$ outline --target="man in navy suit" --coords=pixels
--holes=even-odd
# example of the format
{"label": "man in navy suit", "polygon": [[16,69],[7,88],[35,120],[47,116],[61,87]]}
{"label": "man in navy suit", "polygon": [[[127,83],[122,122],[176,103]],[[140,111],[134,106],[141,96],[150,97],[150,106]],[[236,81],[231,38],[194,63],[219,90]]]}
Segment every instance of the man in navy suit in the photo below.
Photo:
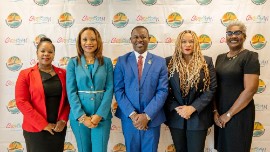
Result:
{"label": "man in navy suit", "polygon": [[119,57],[114,72],[114,89],[117,102],[119,106],[116,112],[116,116],[121,119],[123,132],[124,135],[127,152],[155,152],[157,151],[160,134],[160,126],[166,120],[163,107],[168,94],[168,74],[165,59],[150,53],[147,51],[147,47],[150,40],[149,34],[147,28],[143,26],[137,26],[132,30],[130,39],[134,50],[124,55]]}

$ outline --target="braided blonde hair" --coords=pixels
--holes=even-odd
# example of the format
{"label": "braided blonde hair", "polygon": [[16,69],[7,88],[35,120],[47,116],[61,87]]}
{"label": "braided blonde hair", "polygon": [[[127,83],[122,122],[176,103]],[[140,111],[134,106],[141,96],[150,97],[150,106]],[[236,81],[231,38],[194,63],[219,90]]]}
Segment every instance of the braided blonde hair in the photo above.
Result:
{"label": "braided blonde hair", "polygon": [[[179,73],[180,85],[180,90],[182,91],[182,95],[183,97],[187,96],[191,88],[195,87],[197,91],[197,86],[199,82],[200,78],[200,73],[201,69],[203,70],[204,74],[204,86],[203,91],[209,89],[210,81],[209,71],[207,65],[207,64],[201,52],[198,38],[195,32],[189,30],[185,30],[179,34],[175,43],[175,51],[168,65],[168,70],[170,75],[170,79],[172,77],[175,71]],[[185,61],[183,57],[182,49],[182,45],[181,41],[185,33],[190,33],[192,36],[194,41],[192,57],[188,64]]]}

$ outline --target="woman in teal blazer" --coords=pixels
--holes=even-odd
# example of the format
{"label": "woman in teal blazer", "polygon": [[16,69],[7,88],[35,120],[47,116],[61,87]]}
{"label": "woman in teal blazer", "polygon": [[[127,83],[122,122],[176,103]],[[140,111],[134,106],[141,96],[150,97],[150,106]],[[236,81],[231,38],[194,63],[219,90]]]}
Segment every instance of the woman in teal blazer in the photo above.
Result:
{"label": "woman in teal blazer", "polygon": [[113,94],[113,68],[111,60],[109,58],[102,56],[103,46],[100,34],[94,27],[85,27],[80,32],[77,39],[77,44],[76,44],[78,56],[70,59],[70,60],[67,66],[67,93],[71,109],[70,116],[70,124],[76,139],[79,152],[107,152],[107,146],[109,138],[112,114],[111,113],[111,105]]}

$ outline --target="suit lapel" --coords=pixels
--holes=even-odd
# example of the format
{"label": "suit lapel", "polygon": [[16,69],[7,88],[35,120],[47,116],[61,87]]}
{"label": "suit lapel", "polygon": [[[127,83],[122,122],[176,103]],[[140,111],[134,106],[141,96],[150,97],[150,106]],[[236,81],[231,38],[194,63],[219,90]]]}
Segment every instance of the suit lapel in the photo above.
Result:
{"label": "suit lapel", "polygon": [[94,77],[94,75],[96,72],[99,65],[98,59],[95,59],[94,66],[92,73],[92,77]]}
{"label": "suit lapel", "polygon": [[87,64],[84,56],[81,56],[81,60],[82,68],[85,73],[89,78],[92,82],[92,79],[90,75],[89,68],[88,70],[88,65]]}
{"label": "suit lapel", "polygon": [[177,90],[181,95],[180,84],[179,73],[176,71],[175,71],[172,78],[170,78],[172,82],[173,85],[174,83],[176,87],[173,89],[177,89]]}
{"label": "suit lapel", "polygon": [[129,56],[128,59],[128,63],[129,63],[131,67],[133,72],[134,72],[135,77],[138,79],[138,70],[137,63],[136,59],[135,54],[133,51]]}
{"label": "suit lapel", "polygon": [[142,86],[146,78],[146,76],[150,68],[154,61],[153,60],[153,55],[152,54],[148,52],[147,56],[145,60],[144,66],[141,79],[140,84],[140,86]]}

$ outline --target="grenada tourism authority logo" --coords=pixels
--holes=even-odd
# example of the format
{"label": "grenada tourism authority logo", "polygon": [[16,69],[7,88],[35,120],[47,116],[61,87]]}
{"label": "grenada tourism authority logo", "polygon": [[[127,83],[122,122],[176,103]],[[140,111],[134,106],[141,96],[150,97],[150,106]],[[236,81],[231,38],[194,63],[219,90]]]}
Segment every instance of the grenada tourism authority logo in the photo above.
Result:
{"label": "grenada tourism authority logo", "polygon": [[171,145],[168,145],[165,151],[166,152],[176,152],[176,150],[174,144],[169,144]]}
{"label": "grenada tourism authority logo", "polygon": [[69,142],[65,142],[64,145],[64,151],[62,152],[76,152],[76,150],[74,146]]}
{"label": "grenada tourism authority logo", "polygon": [[34,0],[34,1],[37,5],[42,6],[47,5],[49,2],[49,0]]}
{"label": "grenada tourism authority logo", "polygon": [[116,27],[119,28],[123,28],[124,27],[128,24],[129,20],[128,18],[124,13],[120,12],[116,14],[113,18],[112,24]]}
{"label": "grenada tourism authority logo", "polygon": [[205,34],[203,34],[199,36],[199,41],[201,50],[206,50],[210,48],[212,44],[211,38],[207,35]]}
{"label": "grenada tourism authority logo", "polygon": [[211,3],[213,1],[211,0],[196,0],[198,4],[203,5],[207,5]]}
{"label": "grenada tourism authority logo", "polygon": [[65,69],[67,65],[69,60],[70,60],[70,57],[62,57],[59,62],[58,66],[61,68]]}
{"label": "grenada tourism authority logo", "polygon": [[39,43],[41,38],[46,37],[46,35],[42,34],[38,34],[40,35],[36,36],[33,42],[33,43],[36,48]]}
{"label": "grenada tourism authority logo", "polygon": [[259,137],[263,135],[265,131],[265,129],[263,125],[259,122],[254,122],[254,128],[253,133],[253,137]]}
{"label": "grenada tourism authority logo", "polygon": [[265,3],[267,0],[252,0],[253,3],[257,5],[261,5]]}
{"label": "grenada tourism authority logo", "polygon": [[62,14],[61,14],[58,20],[59,25],[63,27],[63,28],[67,28],[72,26],[73,25],[75,20],[70,13],[66,12]]}
{"label": "grenada tourism authority logo", "polygon": [[93,6],[97,6],[102,4],[103,2],[103,0],[87,0],[87,2]]}
{"label": "grenada tourism authority logo", "polygon": [[21,143],[16,141],[14,141],[10,143],[7,149],[8,151],[9,152],[23,152],[24,149]]}
{"label": "grenada tourism authority logo", "polygon": [[14,13],[9,14],[6,20],[5,20],[7,25],[12,28],[16,28],[20,26],[22,22],[22,20],[18,13],[12,12]]}
{"label": "grenada tourism authority logo", "polygon": [[259,78],[259,83],[257,91],[257,94],[259,94],[265,91],[266,87],[266,85],[264,81],[260,79]]}
{"label": "grenada tourism authority logo", "polygon": [[166,22],[169,26],[173,28],[177,28],[181,26],[183,24],[184,20],[180,14],[176,12],[171,13],[168,17],[167,16]]}
{"label": "grenada tourism authority logo", "polygon": [[124,144],[120,143],[116,144],[113,148],[112,152],[126,152],[126,146]]}
{"label": "grenada tourism authority logo", "polygon": [[154,5],[157,1],[158,0],[141,0],[143,4],[147,5],[148,6]]}
{"label": "grenada tourism authority logo", "polygon": [[11,71],[16,71],[20,70],[23,64],[21,61],[21,59],[16,56],[13,56],[9,58],[6,64],[7,68]]}
{"label": "grenada tourism authority logo", "polygon": [[229,22],[238,20],[236,15],[232,12],[229,12],[225,13],[222,17],[221,22],[226,28],[227,26],[229,23]]}
{"label": "grenada tourism authority logo", "polygon": [[150,34],[149,37],[150,35],[150,40],[148,44],[148,50],[152,50],[152,49],[156,48],[156,47],[158,44],[158,42],[156,38],[154,38],[156,37]]}
{"label": "grenada tourism authority logo", "polygon": [[261,34],[257,34],[253,36],[251,41],[250,42],[251,45],[254,49],[259,50],[265,47],[265,46],[267,42],[263,35]]}
{"label": "grenada tourism authority logo", "polygon": [[14,99],[10,101],[9,101],[7,106],[7,110],[12,114],[16,114],[20,113],[19,109],[17,107],[15,99]]}

